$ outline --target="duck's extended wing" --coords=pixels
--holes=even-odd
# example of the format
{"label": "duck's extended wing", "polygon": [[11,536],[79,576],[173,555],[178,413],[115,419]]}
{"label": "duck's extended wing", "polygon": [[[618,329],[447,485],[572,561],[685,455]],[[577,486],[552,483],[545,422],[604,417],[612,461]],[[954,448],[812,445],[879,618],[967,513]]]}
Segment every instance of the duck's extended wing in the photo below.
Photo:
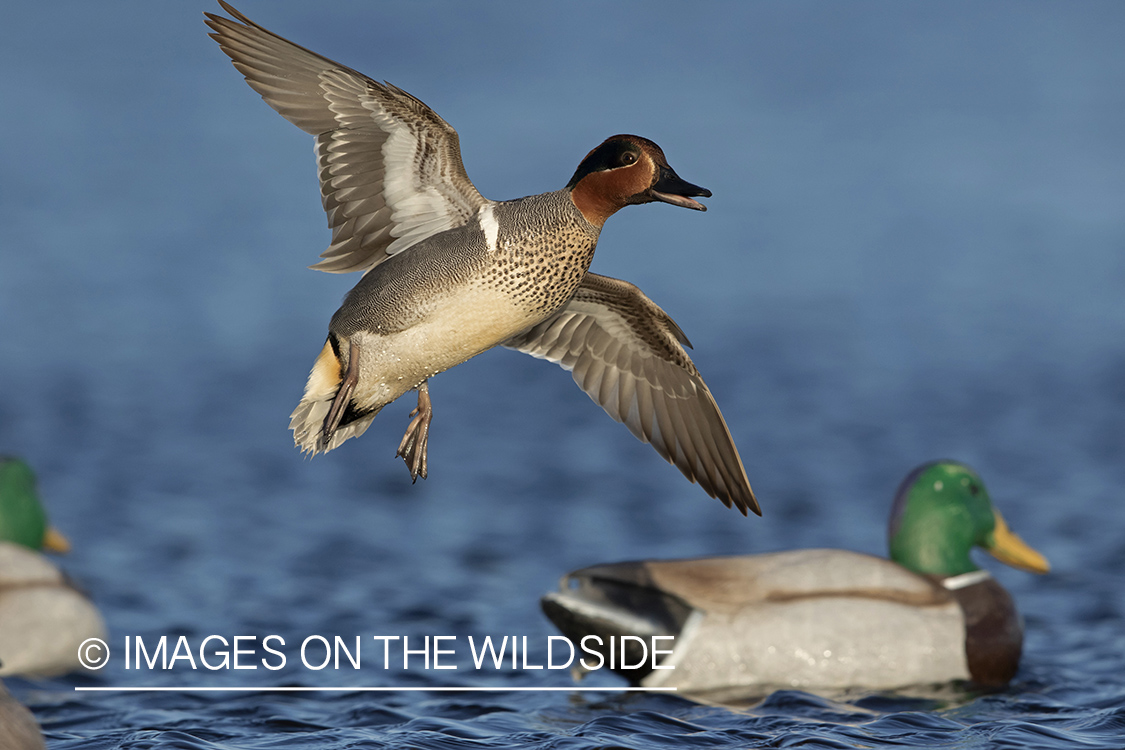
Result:
{"label": "duck's extended wing", "polygon": [[745,513],[761,513],[728,428],[713,397],[682,345],[691,345],[674,321],[633,284],[589,272],[572,299],[548,319],[505,342],[504,346],[553,362],[570,371],[578,385],[616,421],[623,422],[638,439],[651,444],[663,458],[676,465],[690,481],[697,482],[708,494]]}
{"label": "duck's extended wing", "polygon": [[315,137],[322,200],[333,238],[314,269],[338,273],[369,269],[386,258],[435,233],[466,223],[488,201],[479,194],[464,170],[456,131],[420,100],[389,84],[380,84],[351,69],[305,49],[257,25],[223,0],[219,3],[235,20],[209,13],[205,14],[214,38],[254,90],[283,117]]}

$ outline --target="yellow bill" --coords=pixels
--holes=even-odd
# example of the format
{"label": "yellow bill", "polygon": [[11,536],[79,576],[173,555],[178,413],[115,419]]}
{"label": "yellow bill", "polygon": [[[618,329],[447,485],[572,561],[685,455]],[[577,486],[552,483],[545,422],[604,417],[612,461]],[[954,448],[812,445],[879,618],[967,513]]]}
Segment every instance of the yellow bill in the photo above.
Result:
{"label": "yellow bill", "polygon": [[42,550],[62,554],[69,552],[71,548],[70,543],[64,535],[53,527],[48,527],[44,537]]}
{"label": "yellow bill", "polygon": [[989,553],[1002,562],[1014,567],[1036,573],[1047,573],[1050,569],[1050,564],[1043,555],[1029,546],[1017,535],[1011,531],[1000,513],[994,509],[995,526],[991,536],[991,544],[985,548]]}

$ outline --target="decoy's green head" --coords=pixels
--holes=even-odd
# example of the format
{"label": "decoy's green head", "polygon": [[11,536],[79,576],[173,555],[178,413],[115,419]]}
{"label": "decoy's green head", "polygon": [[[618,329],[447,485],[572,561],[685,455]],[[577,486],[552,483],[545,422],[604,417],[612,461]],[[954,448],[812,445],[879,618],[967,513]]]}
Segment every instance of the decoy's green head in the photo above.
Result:
{"label": "decoy's green head", "polygon": [[34,474],[29,466],[22,460],[0,456],[0,541],[14,542],[35,550],[44,550],[63,553],[69,550],[69,543],[60,533],[49,527],[46,514],[40,501]]}
{"label": "decoy's green head", "polygon": [[1036,573],[1045,573],[1050,569],[1047,560],[1010,531],[1002,516],[995,508],[979,475],[967,466],[953,461],[939,461],[925,464],[913,470],[899,487],[892,510],[889,529],[890,557],[901,565],[918,573],[951,576],[967,573],[978,569],[969,556],[973,546],[981,547],[1006,564]]}

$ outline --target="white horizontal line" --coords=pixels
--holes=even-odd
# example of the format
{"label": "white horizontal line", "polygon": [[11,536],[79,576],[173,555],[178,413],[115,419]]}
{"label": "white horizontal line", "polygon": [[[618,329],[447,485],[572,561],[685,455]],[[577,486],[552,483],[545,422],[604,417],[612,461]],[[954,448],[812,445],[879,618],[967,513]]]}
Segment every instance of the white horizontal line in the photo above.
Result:
{"label": "white horizontal line", "polygon": [[111,687],[86,687],[76,686],[74,691],[103,692],[295,692],[554,692],[566,691],[571,692],[662,692],[677,691],[676,687],[540,687],[461,687],[457,686],[413,687],[306,687],[302,686],[224,687],[153,687],[133,686]]}

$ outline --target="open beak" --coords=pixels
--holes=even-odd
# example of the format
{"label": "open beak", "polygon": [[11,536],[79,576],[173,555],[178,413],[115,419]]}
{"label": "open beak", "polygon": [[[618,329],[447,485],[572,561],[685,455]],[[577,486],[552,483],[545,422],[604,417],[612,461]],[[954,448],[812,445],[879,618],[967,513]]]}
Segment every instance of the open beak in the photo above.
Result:
{"label": "open beak", "polygon": [[707,211],[706,206],[692,199],[692,197],[708,197],[712,195],[711,191],[684,181],[669,166],[659,166],[660,176],[656,183],[650,188],[649,193],[653,199],[675,205],[701,211]]}
{"label": "open beak", "polygon": [[62,554],[68,553],[71,549],[71,545],[65,536],[60,532],[52,527],[49,527],[44,537],[42,550]]}
{"label": "open beak", "polygon": [[1047,573],[1050,569],[1050,565],[1044,556],[1029,546],[1018,536],[1010,531],[1005,521],[998,511],[994,510],[995,527],[992,533],[991,544],[984,548],[997,559],[1011,566],[1036,573]]}

